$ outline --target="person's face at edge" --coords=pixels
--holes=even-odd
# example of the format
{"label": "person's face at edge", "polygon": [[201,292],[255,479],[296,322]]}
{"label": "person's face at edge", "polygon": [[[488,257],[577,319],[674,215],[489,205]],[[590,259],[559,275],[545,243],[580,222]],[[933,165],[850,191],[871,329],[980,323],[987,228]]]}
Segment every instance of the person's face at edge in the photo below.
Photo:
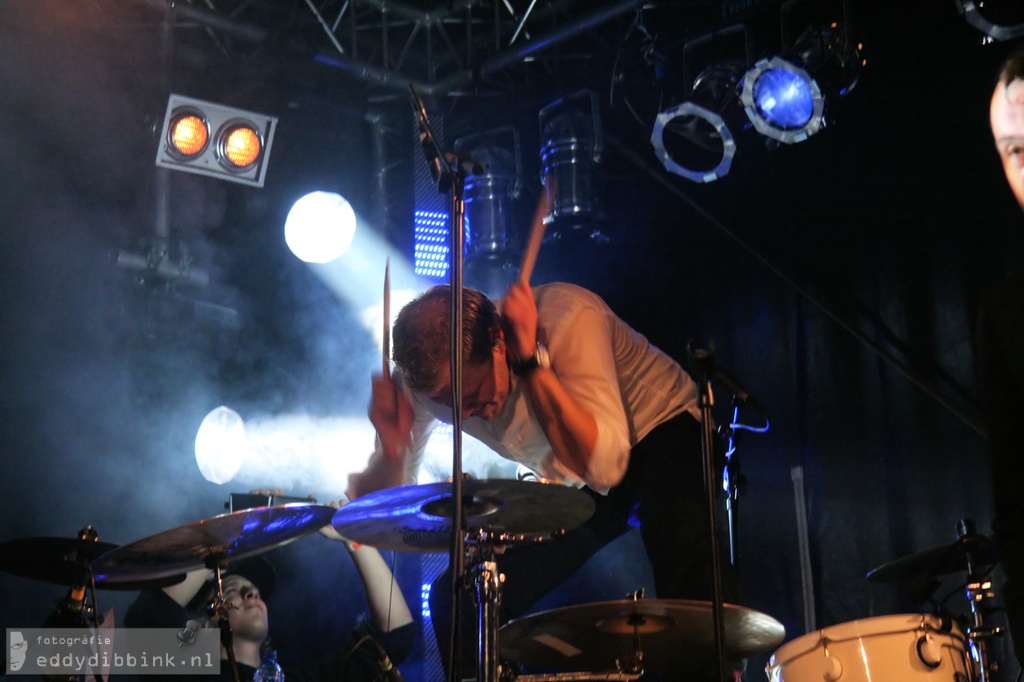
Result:
{"label": "person's face at edge", "polygon": [[268,614],[266,605],[263,601],[258,588],[250,581],[243,576],[235,575],[229,575],[223,579],[223,589],[224,597],[234,608],[229,609],[229,624],[233,635],[260,642],[266,638],[268,631]]}
{"label": "person's face at edge", "polygon": [[1024,80],[1018,79],[1013,81],[1007,86],[1000,83],[995,89],[990,103],[990,121],[992,132],[1008,183],[1021,208],[1024,209]]}

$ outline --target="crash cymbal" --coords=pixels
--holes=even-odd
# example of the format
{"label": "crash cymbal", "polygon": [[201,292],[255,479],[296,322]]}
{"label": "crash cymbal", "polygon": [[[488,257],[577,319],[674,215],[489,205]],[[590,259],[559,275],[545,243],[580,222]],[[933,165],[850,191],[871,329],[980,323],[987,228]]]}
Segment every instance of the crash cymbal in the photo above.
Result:
{"label": "crash cymbal", "polygon": [[89,563],[97,578],[109,582],[119,582],[164,576],[199,569],[226,561],[231,562],[266,551],[318,530],[329,523],[335,509],[326,505],[298,503],[278,506],[256,508],[225,514],[174,528],[131,543],[105,553]]}
{"label": "crash cymbal", "polygon": [[[717,662],[712,603],[703,601],[654,599],[602,602],[554,609],[511,621],[499,630],[499,649],[503,658],[521,663],[555,670],[596,672],[616,670],[616,661],[629,661],[635,654],[635,636],[639,635],[639,648],[643,655],[642,668],[646,672],[713,669]],[[724,603],[723,610],[724,651],[728,660],[737,661],[771,650],[785,638],[785,628],[774,618],[747,608]]]}
{"label": "crash cymbal", "polygon": [[[935,577],[951,573],[986,567],[995,563],[998,559],[996,544],[988,537],[977,534],[964,536],[951,544],[930,549],[898,559],[869,571],[866,577],[870,580],[880,582],[897,582],[908,581],[924,577]],[[968,558],[973,566],[968,567]]]}
{"label": "crash cymbal", "polygon": [[[96,540],[58,537],[37,537],[11,540],[0,545],[0,569],[15,575],[44,582],[68,586],[91,586],[89,562],[100,555],[116,549],[117,545]],[[185,577],[184,573],[176,573],[156,580],[148,579],[131,582],[112,584],[97,580],[96,589],[138,590],[153,587],[163,587],[181,582]]]}
{"label": "crash cymbal", "polygon": [[[404,551],[445,551],[450,545],[452,506],[452,483],[443,482],[385,489],[354,500],[337,510],[332,521],[333,526],[344,537],[373,547]],[[594,502],[587,494],[572,487],[524,481],[500,480],[469,480],[462,483],[463,507],[467,520],[465,531],[481,530],[526,536],[573,529],[583,524],[594,513]]]}

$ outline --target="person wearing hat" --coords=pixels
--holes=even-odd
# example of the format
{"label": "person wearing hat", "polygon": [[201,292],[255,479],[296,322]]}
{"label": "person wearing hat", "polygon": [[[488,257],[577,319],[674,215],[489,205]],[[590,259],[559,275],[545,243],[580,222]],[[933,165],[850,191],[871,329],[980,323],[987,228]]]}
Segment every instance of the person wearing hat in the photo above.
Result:
{"label": "person wearing hat", "polygon": [[[370,682],[401,679],[396,667],[413,649],[415,632],[411,613],[401,591],[396,588],[392,574],[381,554],[375,548],[354,544],[342,538],[330,524],[319,531],[329,539],[343,542],[349,550],[362,580],[369,610],[368,617],[350,632],[347,641],[335,651],[319,660],[301,665],[282,665],[287,682]],[[240,682],[251,682],[268,645],[269,617],[265,600],[276,586],[276,575],[271,564],[260,555],[231,564],[221,572],[223,597],[232,607],[227,611],[233,649]],[[205,605],[215,594],[209,569],[188,572],[183,582],[160,589],[142,591],[128,609],[124,620],[126,628],[186,627],[191,619],[206,619]],[[228,652],[222,646],[220,680],[233,681],[234,677],[228,661]],[[338,508],[340,501],[328,503]]]}

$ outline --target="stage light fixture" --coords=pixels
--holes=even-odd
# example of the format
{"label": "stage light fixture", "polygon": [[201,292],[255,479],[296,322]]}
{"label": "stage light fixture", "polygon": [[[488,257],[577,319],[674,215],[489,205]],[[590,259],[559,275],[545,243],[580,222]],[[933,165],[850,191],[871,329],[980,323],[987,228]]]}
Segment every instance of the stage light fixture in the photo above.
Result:
{"label": "stage light fixture", "polygon": [[1002,41],[1012,40],[1024,35],[1024,4],[1017,0],[987,0],[976,2],[972,0],[956,0],[958,9],[969,25],[980,31],[993,40]]}
{"label": "stage light fixture", "polygon": [[355,236],[357,221],[353,208],[345,198],[336,193],[317,191],[305,195],[295,202],[287,215],[284,233],[286,242],[293,254],[303,261],[309,263],[325,263],[335,260],[347,251]]}
{"label": "stage light fixture", "polygon": [[573,229],[581,227],[587,220],[600,214],[598,179],[598,167],[604,148],[599,106],[595,92],[583,90],[554,101],[543,108],[539,113],[541,149],[541,183],[550,175],[557,183],[551,213],[547,218],[555,224],[548,233],[557,238],[562,227]]}
{"label": "stage light fixture", "polygon": [[650,139],[656,155],[668,171],[697,183],[711,182],[728,174],[737,148],[735,137],[745,125],[749,125],[743,115],[739,100],[739,82],[746,66],[739,62],[727,62],[706,68],[694,81],[689,99],[659,113]]}
{"label": "stage light fixture", "polygon": [[856,85],[864,62],[859,44],[854,44],[837,24],[826,26],[812,26],[804,32],[792,50],[785,55],[760,60],[744,74],[741,89],[741,99],[746,113],[756,130],[767,137],[789,144],[800,142],[817,133],[826,123],[826,100],[847,94]]}
{"label": "stage light fixture", "polygon": [[471,158],[483,172],[468,174],[465,184],[465,204],[466,252],[467,260],[476,260],[500,262],[508,258],[510,247],[506,224],[509,202],[519,196],[522,164],[518,131],[509,125],[460,137],[454,142],[454,150]]}
{"label": "stage light fixture", "polygon": [[818,84],[805,69],[780,57],[760,60],[745,74],[742,87],[742,101],[746,112],[757,131],[766,136],[787,143],[801,142],[819,131],[824,122],[824,97]]}
{"label": "stage light fixture", "polygon": [[242,467],[249,449],[246,434],[244,421],[238,413],[225,406],[220,406],[208,413],[198,429],[195,442],[195,452],[197,463],[201,473],[206,480],[218,484],[223,484],[232,480]]}
{"label": "stage light fixture", "polygon": [[157,166],[219,178],[262,188],[277,121],[274,117],[173,94],[169,98],[156,159]]}

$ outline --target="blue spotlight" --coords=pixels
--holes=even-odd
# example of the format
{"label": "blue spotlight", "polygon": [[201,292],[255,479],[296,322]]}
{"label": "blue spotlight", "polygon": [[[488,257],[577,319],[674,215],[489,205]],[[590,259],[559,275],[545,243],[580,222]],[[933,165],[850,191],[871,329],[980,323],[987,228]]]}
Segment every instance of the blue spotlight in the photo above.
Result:
{"label": "blue spotlight", "polygon": [[754,100],[759,111],[778,126],[789,129],[800,128],[806,125],[813,114],[813,95],[808,81],[790,70],[779,68],[772,68],[763,73],[754,84]]}
{"label": "blue spotlight", "polygon": [[768,60],[760,60],[744,75],[741,98],[745,110],[756,130],[766,136],[788,144],[802,141],[819,131],[823,124],[824,100],[820,87],[807,71],[779,57]]}
{"label": "blue spotlight", "polygon": [[852,38],[841,24],[834,23],[827,25],[815,24],[808,27],[785,56],[759,60],[743,77],[741,100],[748,117],[761,134],[788,144],[802,141],[826,126],[825,105],[827,100],[831,104],[851,91],[855,86],[866,63],[862,53],[863,46]]}

